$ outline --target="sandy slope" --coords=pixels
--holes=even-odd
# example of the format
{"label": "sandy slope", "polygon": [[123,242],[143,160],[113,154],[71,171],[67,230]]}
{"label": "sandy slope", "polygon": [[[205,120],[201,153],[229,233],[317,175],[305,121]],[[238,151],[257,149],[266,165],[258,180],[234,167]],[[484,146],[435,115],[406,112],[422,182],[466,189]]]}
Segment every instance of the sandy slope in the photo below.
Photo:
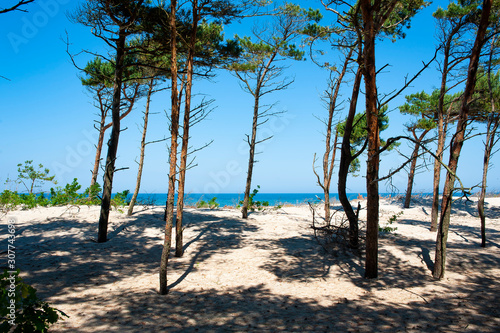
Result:
{"label": "sandy slope", "polygon": [[[290,331],[341,332],[500,332],[500,198],[487,199],[487,230],[489,241],[486,250],[479,247],[479,224],[473,204],[460,203],[455,206],[449,238],[447,276],[443,281],[434,281],[429,270],[434,259],[435,233],[429,232],[430,211],[427,199],[420,199],[409,209],[402,209],[401,203],[388,199],[382,201],[380,223],[382,227],[393,214],[404,211],[394,226],[398,229],[392,234],[381,235],[379,260],[380,268],[379,279],[363,280],[363,259],[343,253],[332,256],[325,255],[314,239],[311,227],[311,213],[308,207],[287,207],[278,211],[251,214],[249,220],[242,220],[237,210],[210,210],[188,209],[186,215],[185,244],[186,252],[183,258],[170,258],[168,279],[171,290],[168,296],[158,296],[158,272],[164,226],[162,208],[144,209],[131,217],[115,211],[111,215],[109,241],[103,244],[95,243],[99,207],[62,207],[11,212],[8,216],[17,218],[17,264],[27,282],[33,284],[43,298],[71,317],[53,326],[54,332],[188,332],[192,331],[217,332],[249,331],[260,332]],[[2,249],[6,249],[6,218],[0,222],[4,231],[0,237]]]}

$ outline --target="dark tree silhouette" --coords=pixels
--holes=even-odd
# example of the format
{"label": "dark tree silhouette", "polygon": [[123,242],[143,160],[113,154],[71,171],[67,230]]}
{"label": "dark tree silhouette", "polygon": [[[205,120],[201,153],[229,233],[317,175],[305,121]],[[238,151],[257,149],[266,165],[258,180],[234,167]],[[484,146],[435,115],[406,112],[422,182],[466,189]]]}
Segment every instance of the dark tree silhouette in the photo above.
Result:
{"label": "dark tree silhouette", "polygon": [[15,4],[10,7],[8,7],[0,8],[0,14],[6,13],[12,11],[20,11],[24,12],[28,11],[20,7],[33,2],[36,0],[22,0],[20,1],[19,1]]}

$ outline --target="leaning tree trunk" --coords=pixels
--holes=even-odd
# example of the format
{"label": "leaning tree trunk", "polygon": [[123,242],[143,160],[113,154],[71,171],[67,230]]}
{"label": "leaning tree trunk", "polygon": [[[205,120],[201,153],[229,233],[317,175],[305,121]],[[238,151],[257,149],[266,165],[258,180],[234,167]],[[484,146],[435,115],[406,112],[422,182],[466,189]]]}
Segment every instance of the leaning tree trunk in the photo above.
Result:
{"label": "leaning tree trunk", "polygon": [[492,149],[495,143],[496,132],[498,128],[499,124],[499,119],[498,115],[494,116],[494,102],[492,99],[492,113],[488,119],[487,130],[483,163],[483,172],[482,179],[481,190],[478,202],[478,213],[480,218],[481,224],[481,247],[486,247],[486,234],[484,206],[487,185],[487,176]]}
{"label": "leaning tree trunk", "polygon": [[[324,180],[323,184],[324,196],[325,221],[329,224],[331,219],[330,206],[330,186],[333,170],[336,153],[336,149],[338,137],[338,133],[336,130],[333,146],[333,151],[329,152],[329,146],[325,154],[323,163],[324,173]],[[331,154],[331,159],[327,157]],[[328,144],[330,140],[328,137]],[[331,130],[331,124],[330,126],[330,132]]]}
{"label": "leaning tree trunk", "polygon": [[366,109],[368,149],[368,155],[366,176],[367,192],[367,215],[366,248],[365,278],[376,278],[378,274],[378,244],[379,222],[379,193],[378,189],[379,155],[380,144],[378,119],[379,115],[377,104],[376,69],[375,68],[375,40],[376,32],[371,1],[366,0],[361,2],[361,7],[363,19],[364,45],[363,53]]}
{"label": "leaning tree trunk", "polygon": [[249,200],[251,188],[251,184],[253,171],[253,167],[255,162],[255,152],[257,129],[258,125],[259,111],[259,102],[260,92],[259,88],[257,88],[254,95],[254,111],[251,137],[248,141],[249,147],[249,157],[247,177],[245,189],[244,198],[242,209],[242,218],[248,218]]}
{"label": "leaning tree trunk", "polygon": [[342,141],[341,152],[338,175],[338,193],[340,202],[349,221],[349,243],[352,248],[358,248],[359,242],[358,218],[351,205],[348,199],[346,191],[347,183],[347,178],[349,171],[349,167],[353,160],[351,149],[350,140],[353,128],[353,123],[355,115],[362,77],[362,73],[361,66],[359,66],[355,77],[348,115],[345,124],[344,133]]}
{"label": "leaning tree trunk", "polygon": [[98,243],[107,241],[107,229],[109,218],[109,214],[111,199],[112,185],[115,169],[115,163],[118,145],[120,130],[120,115],[121,93],[123,69],[123,63],[125,52],[125,44],[126,34],[124,30],[120,27],[119,36],[116,42],[116,65],[113,90],[112,115],[112,130],[110,138],[108,142],[108,150],[105,169],[100,215],[98,233]]}
{"label": "leaning tree trunk", "polygon": [[165,217],[165,226],[163,250],[162,250],[160,266],[160,274],[159,278],[160,282],[159,292],[162,296],[168,293],[167,282],[167,271],[168,259],[170,254],[172,233],[174,213],[175,190],[177,167],[177,144],[179,125],[179,112],[178,97],[177,78],[178,74],[177,63],[177,49],[176,44],[177,40],[176,17],[177,0],[171,0],[170,8],[171,50],[171,137],[171,142],[169,163],[170,165],[169,176],[169,183],[166,206]]}
{"label": "leaning tree trunk", "polygon": [[492,0],[484,0],[482,8],[481,20],[478,28],[475,42],[471,53],[466,84],[462,98],[463,99],[455,136],[451,146],[450,157],[448,165],[449,169],[447,173],[443,194],[441,215],[436,244],[435,261],[433,272],[433,276],[438,279],[442,279],[445,275],[446,259],[446,245],[450,221],[453,190],[456,177],[455,175],[458,166],[458,162],[465,135],[467,124],[469,109],[469,105],[475,86],[477,70],[481,51],[489,21],[489,16],[492,5]]}
{"label": "leaning tree trunk", "polygon": [[187,167],[187,160],[189,140],[191,101],[191,95],[192,85],[194,54],[196,41],[196,37],[199,17],[198,16],[198,8],[197,4],[198,0],[193,0],[193,26],[191,34],[190,46],[188,55],[187,70],[185,105],[183,124],[183,132],[181,154],[181,161],[179,173],[179,185],[177,203],[176,228],[176,247],[175,256],[180,258],[183,254],[183,218],[184,196],[185,183]]}
{"label": "leaning tree trunk", "polygon": [[346,56],[341,72],[340,72],[336,82],[332,87],[332,94],[329,95],[330,98],[329,103],[329,115],[327,125],[327,130],[325,144],[325,153],[323,157],[323,185],[321,187],[323,188],[325,201],[324,203],[325,213],[325,219],[328,224],[331,220],[330,205],[330,186],[334,167],[337,148],[338,132],[336,129],[333,145],[331,143],[333,120],[336,108],[338,95],[339,93],[341,84],[345,75],[352,55],[355,49],[351,48]]}
{"label": "leaning tree trunk", "polygon": [[[440,90],[440,94],[438,102],[437,116],[438,140],[436,154],[437,157],[434,161],[433,184],[433,194],[431,214],[431,222],[430,231],[433,232],[437,231],[439,211],[439,188],[441,175],[443,155],[449,118],[444,121],[444,101],[447,90],[446,86],[450,69],[450,54],[455,35],[459,32],[461,25],[457,25],[452,30],[448,36],[445,43],[443,53],[444,51],[444,56],[442,68],[442,73]],[[447,110],[451,110],[451,107]]]}
{"label": "leaning tree trunk", "polygon": [[420,136],[418,139],[413,131],[414,136],[417,141],[415,144],[414,150],[413,150],[411,158],[412,161],[410,165],[410,170],[409,170],[407,187],[405,200],[404,204],[404,208],[409,208],[410,206],[412,191],[413,186],[416,167],[417,163],[418,153],[420,147],[420,143],[421,143],[424,137],[428,132],[428,130],[425,130]]}
{"label": "leaning tree trunk", "polygon": [[104,128],[105,122],[105,115],[103,118],[101,115],[101,120],[99,126],[99,134],[98,141],[96,147],[96,152],[94,166],[92,173],[92,176],[90,186],[90,191],[93,185],[96,184],[97,180],[100,162],[101,158],[102,150],[104,139],[105,132]]}
{"label": "leaning tree trunk", "polygon": [[433,194],[431,216],[431,222],[430,231],[437,231],[438,220],[439,210],[439,193],[441,170],[442,166],[441,165],[443,154],[445,142],[445,133],[444,129],[443,116],[442,114],[438,114],[438,146],[436,152],[436,157],[434,161],[433,184]]}
{"label": "leaning tree trunk", "polygon": [[137,177],[135,190],[130,202],[128,210],[128,216],[132,215],[133,211],[139,192],[140,188],[143,169],[145,153],[146,141],[146,135],[147,131],[150,103],[152,92],[154,85],[154,79],[151,79],[149,83],[149,87],[147,95],[146,108],[145,107],[144,118],[143,129],[141,141],[141,146]]}
{"label": "leaning tree trunk", "polygon": [[478,212],[481,223],[481,247],[486,247],[486,225],[484,209],[484,202],[486,194],[487,182],[487,176],[492,149],[497,141],[496,138],[496,133],[500,123],[500,115],[496,113],[495,103],[495,99],[493,94],[493,90],[491,76],[492,64],[493,56],[497,39],[493,38],[490,43],[491,43],[488,65],[488,83],[491,111],[491,112],[488,118],[487,126],[487,130],[483,163],[483,173],[480,196],[478,202]]}

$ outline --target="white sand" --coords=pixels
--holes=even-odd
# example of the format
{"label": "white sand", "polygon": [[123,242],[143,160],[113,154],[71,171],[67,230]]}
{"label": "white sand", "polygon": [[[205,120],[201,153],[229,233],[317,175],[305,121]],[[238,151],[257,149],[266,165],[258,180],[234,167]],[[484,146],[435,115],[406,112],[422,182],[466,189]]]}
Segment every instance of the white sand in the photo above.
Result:
{"label": "white sand", "polygon": [[[453,212],[448,245],[447,274],[443,281],[434,280],[429,269],[433,263],[436,234],[429,231],[430,210],[428,199],[420,199],[409,209],[402,209],[401,203],[387,199],[381,201],[380,224],[385,227],[389,218],[400,211],[405,211],[392,226],[398,229],[394,233],[380,235],[379,278],[371,280],[363,279],[364,259],[347,254],[325,255],[313,236],[311,225],[312,214],[307,206],[285,208],[278,211],[251,214],[249,220],[242,220],[237,210],[213,210],[187,209],[184,236],[186,250],[183,258],[170,258],[168,278],[170,293],[165,296],[158,295],[158,273],[164,233],[163,208],[145,209],[128,218],[124,213],[113,211],[110,219],[108,243],[95,243],[99,207],[59,207],[10,212],[8,216],[17,218],[16,263],[26,281],[37,288],[39,296],[70,316],[52,327],[53,332],[183,332],[286,331],[347,332],[500,332],[500,198],[487,199],[487,248],[480,248],[479,222],[475,204],[457,203]],[[0,237],[2,249],[7,249],[6,232],[7,218],[0,220],[3,232]]]}

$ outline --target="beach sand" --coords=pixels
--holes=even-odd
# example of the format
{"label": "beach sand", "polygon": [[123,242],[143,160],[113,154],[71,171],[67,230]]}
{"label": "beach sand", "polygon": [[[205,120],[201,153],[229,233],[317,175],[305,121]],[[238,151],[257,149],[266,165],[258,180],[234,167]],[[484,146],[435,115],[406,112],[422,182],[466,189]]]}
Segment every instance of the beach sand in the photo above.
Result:
{"label": "beach sand", "polygon": [[[56,207],[10,212],[8,216],[16,219],[16,263],[25,281],[37,288],[39,296],[70,316],[51,327],[53,332],[277,332],[500,332],[500,198],[487,198],[487,248],[480,248],[479,222],[475,203],[458,202],[454,206],[448,244],[447,271],[445,279],[439,281],[432,278],[431,270],[434,258],[436,233],[430,232],[430,198],[418,198],[409,209],[403,209],[401,201],[388,198],[380,202],[380,225],[384,227],[391,216],[404,211],[391,226],[398,229],[388,234],[381,234],[379,242],[379,278],[370,280],[364,279],[364,258],[347,253],[325,254],[313,236],[311,211],[307,205],[287,207],[277,210],[253,213],[244,221],[237,209],[186,209],[186,227],[184,231],[185,253],[182,258],[175,258],[172,251],[168,266],[169,295],[158,295],[158,273],[163,241],[164,225],[162,207],[137,207],[137,213],[130,217],[114,209],[110,216],[109,242],[96,243],[99,207]],[[2,249],[7,249],[7,220],[5,216],[0,223],[4,231],[0,237]],[[360,219],[366,218],[362,209]]]}

